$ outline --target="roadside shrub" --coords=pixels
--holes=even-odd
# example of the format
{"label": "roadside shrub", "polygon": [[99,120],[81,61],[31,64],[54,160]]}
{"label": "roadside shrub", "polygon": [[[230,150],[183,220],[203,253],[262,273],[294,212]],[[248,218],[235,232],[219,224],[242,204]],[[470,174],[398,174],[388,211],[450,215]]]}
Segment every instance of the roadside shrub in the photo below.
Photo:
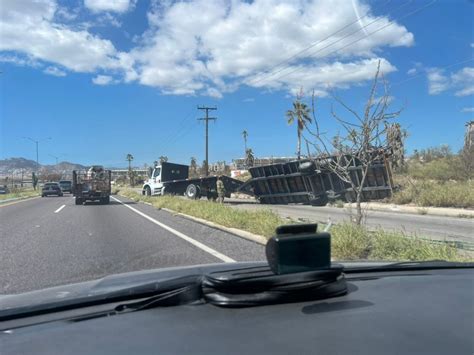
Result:
{"label": "roadside shrub", "polygon": [[372,246],[370,258],[376,260],[391,260],[395,261],[404,260],[452,260],[450,261],[463,260],[458,254],[457,250],[454,246],[444,243],[437,244],[411,236],[406,235],[398,232],[389,232],[381,230],[374,231],[371,236],[372,242]]}
{"label": "roadside shrub", "polygon": [[[331,227],[332,243],[331,257],[337,260],[391,260],[395,261],[426,260],[466,261],[466,258],[461,257],[454,246],[442,243],[436,244],[399,232],[390,232],[382,230],[370,231],[365,226],[359,226],[349,223],[342,223]],[[238,209],[204,200],[188,200],[180,197],[168,196],[153,197],[140,195],[134,190],[125,188],[120,191],[120,194],[133,200],[147,202],[158,208],[165,208],[207,220],[221,225],[240,229],[270,238],[274,234],[276,227],[284,224],[296,222],[285,220],[268,209],[251,211]]]}
{"label": "roadside shrub", "polygon": [[444,182],[430,181],[412,181],[412,182],[402,185],[401,190],[394,193],[391,201],[397,204],[404,204],[413,203],[419,206],[426,207],[432,206],[437,207],[447,207],[470,208],[474,207],[474,181],[459,182],[451,181]]}
{"label": "roadside shrub", "polygon": [[273,212],[267,209],[254,211],[242,210],[238,210],[228,206],[222,205],[205,200],[191,200],[173,196],[145,196],[139,195],[136,191],[129,189],[122,189],[121,195],[137,200],[150,203],[155,207],[160,208],[167,208],[171,210],[211,221],[224,226],[245,230],[268,238],[274,235],[275,229],[280,225],[289,223]]}
{"label": "roadside shrub", "polygon": [[24,189],[18,188],[14,188],[7,194],[0,195],[0,200],[3,200],[13,198],[17,198],[28,197],[37,196],[41,193],[40,189],[37,189],[36,191],[31,188],[22,188]]}
{"label": "roadside shrub", "polygon": [[331,240],[332,249],[331,253],[333,258],[343,260],[352,260],[367,259],[370,252],[371,244],[370,237],[367,231],[364,227],[346,223],[342,224],[336,225],[331,228],[332,242]]}

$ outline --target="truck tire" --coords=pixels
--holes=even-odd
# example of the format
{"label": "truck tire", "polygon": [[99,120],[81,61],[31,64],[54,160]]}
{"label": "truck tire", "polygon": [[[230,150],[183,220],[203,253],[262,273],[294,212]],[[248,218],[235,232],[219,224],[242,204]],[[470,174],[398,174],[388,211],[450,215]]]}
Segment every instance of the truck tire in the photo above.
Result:
{"label": "truck tire", "polygon": [[83,200],[81,198],[77,198],[76,196],[75,200],[75,204],[77,205],[81,205],[83,204]]}
{"label": "truck tire", "polygon": [[149,186],[145,186],[144,191],[144,195],[149,196],[151,196],[151,188]]}
{"label": "truck tire", "polygon": [[322,195],[310,201],[310,204],[313,206],[326,206],[329,201],[327,195]]}
{"label": "truck tire", "polygon": [[194,184],[189,184],[186,189],[186,190],[185,194],[187,198],[192,199],[199,199],[200,197],[200,187]]}
{"label": "truck tire", "polygon": [[109,204],[110,202],[110,197],[108,196],[106,197],[104,197],[100,199],[100,203],[103,204]]}

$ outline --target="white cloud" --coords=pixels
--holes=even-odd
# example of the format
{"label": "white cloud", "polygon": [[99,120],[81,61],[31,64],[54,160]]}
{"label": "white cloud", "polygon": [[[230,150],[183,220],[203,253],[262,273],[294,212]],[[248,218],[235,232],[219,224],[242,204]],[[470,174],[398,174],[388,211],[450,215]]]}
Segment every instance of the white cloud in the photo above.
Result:
{"label": "white cloud", "polygon": [[449,90],[454,90],[454,95],[459,96],[469,96],[474,94],[474,67],[466,67],[454,73],[446,74],[443,70],[435,68],[429,69],[427,74],[429,89],[429,94],[436,95]]}
{"label": "white cloud", "polygon": [[416,68],[412,68],[408,70],[407,73],[409,75],[415,75],[417,73],[417,69]]}
{"label": "white cloud", "polygon": [[[252,2],[237,0],[152,1],[147,17],[149,27],[129,52],[119,52],[111,41],[90,32],[88,26],[76,27],[55,22],[56,17],[69,17],[53,0],[38,0],[34,2],[8,0],[1,11],[7,14],[1,18],[2,34],[1,50],[18,52],[40,61],[58,65],[72,71],[104,74],[125,82],[133,82],[158,88],[163,93],[181,95],[199,94],[220,97],[225,93],[234,91],[243,85],[269,90],[283,90],[294,92],[302,87],[306,90],[313,90],[323,97],[331,87],[345,89],[372,79],[379,59],[385,74],[397,69],[383,57],[382,48],[411,46],[414,42],[413,35],[402,25],[395,23],[385,29],[366,37],[365,33],[369,34],[390,23],[388,16],[374,16],[368,4],[357,1],[335,0],[331,3],[324,0],[256,0]],[[124,13],[135,5],[135,1],[85,0],[84,5],[94,12],[106,12],[95,18],[106,26],[119,26],[120,22],[108,12]],[[366,17],[346,30],[319,44],[285,64],[284,69],[274,75],[266,74],[287,58],[333,33],[367,13]],[[376,19],[377,22],[347,38],[342,37],[355,32]]]}
{"label": "white cloud", "polygon": [[66,72],[56,67],[50,66],[46,68],[42,71],[46,74],[55,76],[59,77],[63,77],[66,76]]}
{"label": "white cloud", "polygon": [[[161,88],[169,92],[185,91],[194,93],[201,91],[207,92],[207,87],[212,86],[223,92],[233,91],[241,84],[257,87],[292,90],[293,86],[310,86],[315,79],[320,91],[329,86],[348,87],[349,84],[370,79],[375,69],[366,67],[377,62],[379,50],[385,46],[409,46],[413,44],[413,35],[397,23],[365,39],[362,31],[346,39],[340,34],[306,52],[289,64],[290,68],[264,80],[258,74],[273,67],[293,54],[336,31],[357,18],[351,3],[344,0],[338,0],[333,5],[321,0],[298,2],[293,1],[257,0],[251,3],[236,0],[231,2],[220,0],[198,0],[178,3],[156,3],[147,15],[151,27],[143,38],[143,45],[130,52],[139,64],[138,79],[140,83]],[[376,25],[366,27],[369,34],[388,23],[389,19],[382,16]],[[369,11],[368,5],[355,3],[361,14]],[[331,52],[359,39],[363,39],[330,56]],[[365,24],[374,21],[375,17],[367,15]],[[337,45],[324,47],[338,40]],[[207,14],[204,16],[190,16],[190,14]],[[386,69],[395,70],[391,65],[386,65]],[[330,68],[333,72],[327,73],[323,70]],[[350,32],[358,29],[356,23]],[[335,71],[343,77],[332,75]],[[356,69],[355,75],[350,69]],[[339,70],[344,67],[349,71]],[[324,79],[318,78],[321,73]]]}
{"label": "white cloud", "polygon": [[65,21],[70,21],[75,20],[78,16],[79,8],[76,8],[71,10],[64,7],[58,7],[55,13],[55,16],[60,19],[67,20]]}
{"label": "white cloud", "polygon": [[432,95],[436,95],[441,93],[445,91],[449,88],[450,84],[449,83],[449,78],[444,75],[442,70],[438,69],[429,69],[427,74],[429,86],[429,94]]}
{"label": "white cloud", "polygon": [[123,13],[128,11],[130,7],[135,3],[129,0],[84,0],[84,4],[87,8],[93,12],[111,11],[112,12]]}
{"label": "white cloud", "polygon": [[21,56],[7,54],[3,54],[1,55],[0,56],[0,62],[14,64],[20,66],[27,66],[35,68],[37,68],[41,67],[40,63],[31,57],[25,56],[19,57]]}
{"label": "white cloud", "polygon": [[241,101],[243,102],[253,102],[256,100],[253,98],[246,98]]}
{"label": "white cloud", "polygon": [[92,79],[92,82],[97,85],[108,85],[114,82],[113,78],[111,76],[103,75],[98,75]]}
{"label": "white cloud", "polygon": [[62,24],[54,23],[54,16],[57,9],[56,3],[52,0],[39,0],[34,2],[9,0],[2,4],[2,16],[0,20],[2,31],[2,41],[0,41],[0,51],[15,51],[26,55],[34,59],[57,64],[73,71],[82,72],[93,72],[99,68],[112,68],[117,67],[117,52],[111,41],[102,39],[85,30],[73,30]]}
{"label": "white cloud", "polygon": [[462,109],[461,112],[466,113],[470,113],[474,112],[474,107],[466,107]]}
{"label": "white cloud", "polygon": [[468,96],[474,94],[474,67],[465,67],[456,73],[452,75],[451,80],[452,78],[453,85],[456,89],[455,96]]}
{"label": "white cloud", "polygon": [[122,23],[113,15],[109,13],[104,13],[103,15],[99,16],[95,22],[95,26],[99,26],[103,27],[110,26],[118,28],[122,26]]}
{"label": "white cloud", "polygon": [[474,48],[474,43],[471,43],[470,46],[472,48]]}

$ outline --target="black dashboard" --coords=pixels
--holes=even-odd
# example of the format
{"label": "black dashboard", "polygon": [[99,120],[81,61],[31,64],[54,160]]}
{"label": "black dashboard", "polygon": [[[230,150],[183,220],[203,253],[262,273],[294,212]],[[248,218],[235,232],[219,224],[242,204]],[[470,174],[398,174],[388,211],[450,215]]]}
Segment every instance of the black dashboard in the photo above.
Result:
{"label": "black dashboard", "polygon": [[21,319],[4,322],[0,336],[0,354],[253,354],[474,354],[474,286],[473,269],[447,269],[414,271],[357,273],[346,275],[349,293],[343,296],[317,301],[245,308],[223,308],[208,304],[187,305],[156,308],[120,315],[104,317],[94,317],[94,306],[69,312],[48,314],[28,321]]}

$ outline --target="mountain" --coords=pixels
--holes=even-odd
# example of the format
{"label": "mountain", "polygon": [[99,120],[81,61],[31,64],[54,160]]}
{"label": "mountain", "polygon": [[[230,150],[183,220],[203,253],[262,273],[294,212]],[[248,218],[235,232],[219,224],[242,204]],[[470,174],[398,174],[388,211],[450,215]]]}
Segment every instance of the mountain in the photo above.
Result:
{"label": "mountain", "polygon": [[12,158],[1,160],[0,161],[0,173],[5,174],[6,174],[11,171],[15,170],[19,170],[23,169],[28,171],[32,171],[36,169],[36,161],[31,160],[19,157],[17,158]]}
{"label": "mountain", "polygon": [[[37,170],[36,161],[27,159],[20,157],[14,157],[16,158],[11,158],[0,160],[0,175],[8,175],[12,173],[17,174],[22,172],[25,173],[30,173]],[[54,171],[69,172],[75,170],[85,169],[86,167],[80,164],[73,163],[64,161],[59,163],[58,166],[54,165],[40,165],[40,170]]]}

